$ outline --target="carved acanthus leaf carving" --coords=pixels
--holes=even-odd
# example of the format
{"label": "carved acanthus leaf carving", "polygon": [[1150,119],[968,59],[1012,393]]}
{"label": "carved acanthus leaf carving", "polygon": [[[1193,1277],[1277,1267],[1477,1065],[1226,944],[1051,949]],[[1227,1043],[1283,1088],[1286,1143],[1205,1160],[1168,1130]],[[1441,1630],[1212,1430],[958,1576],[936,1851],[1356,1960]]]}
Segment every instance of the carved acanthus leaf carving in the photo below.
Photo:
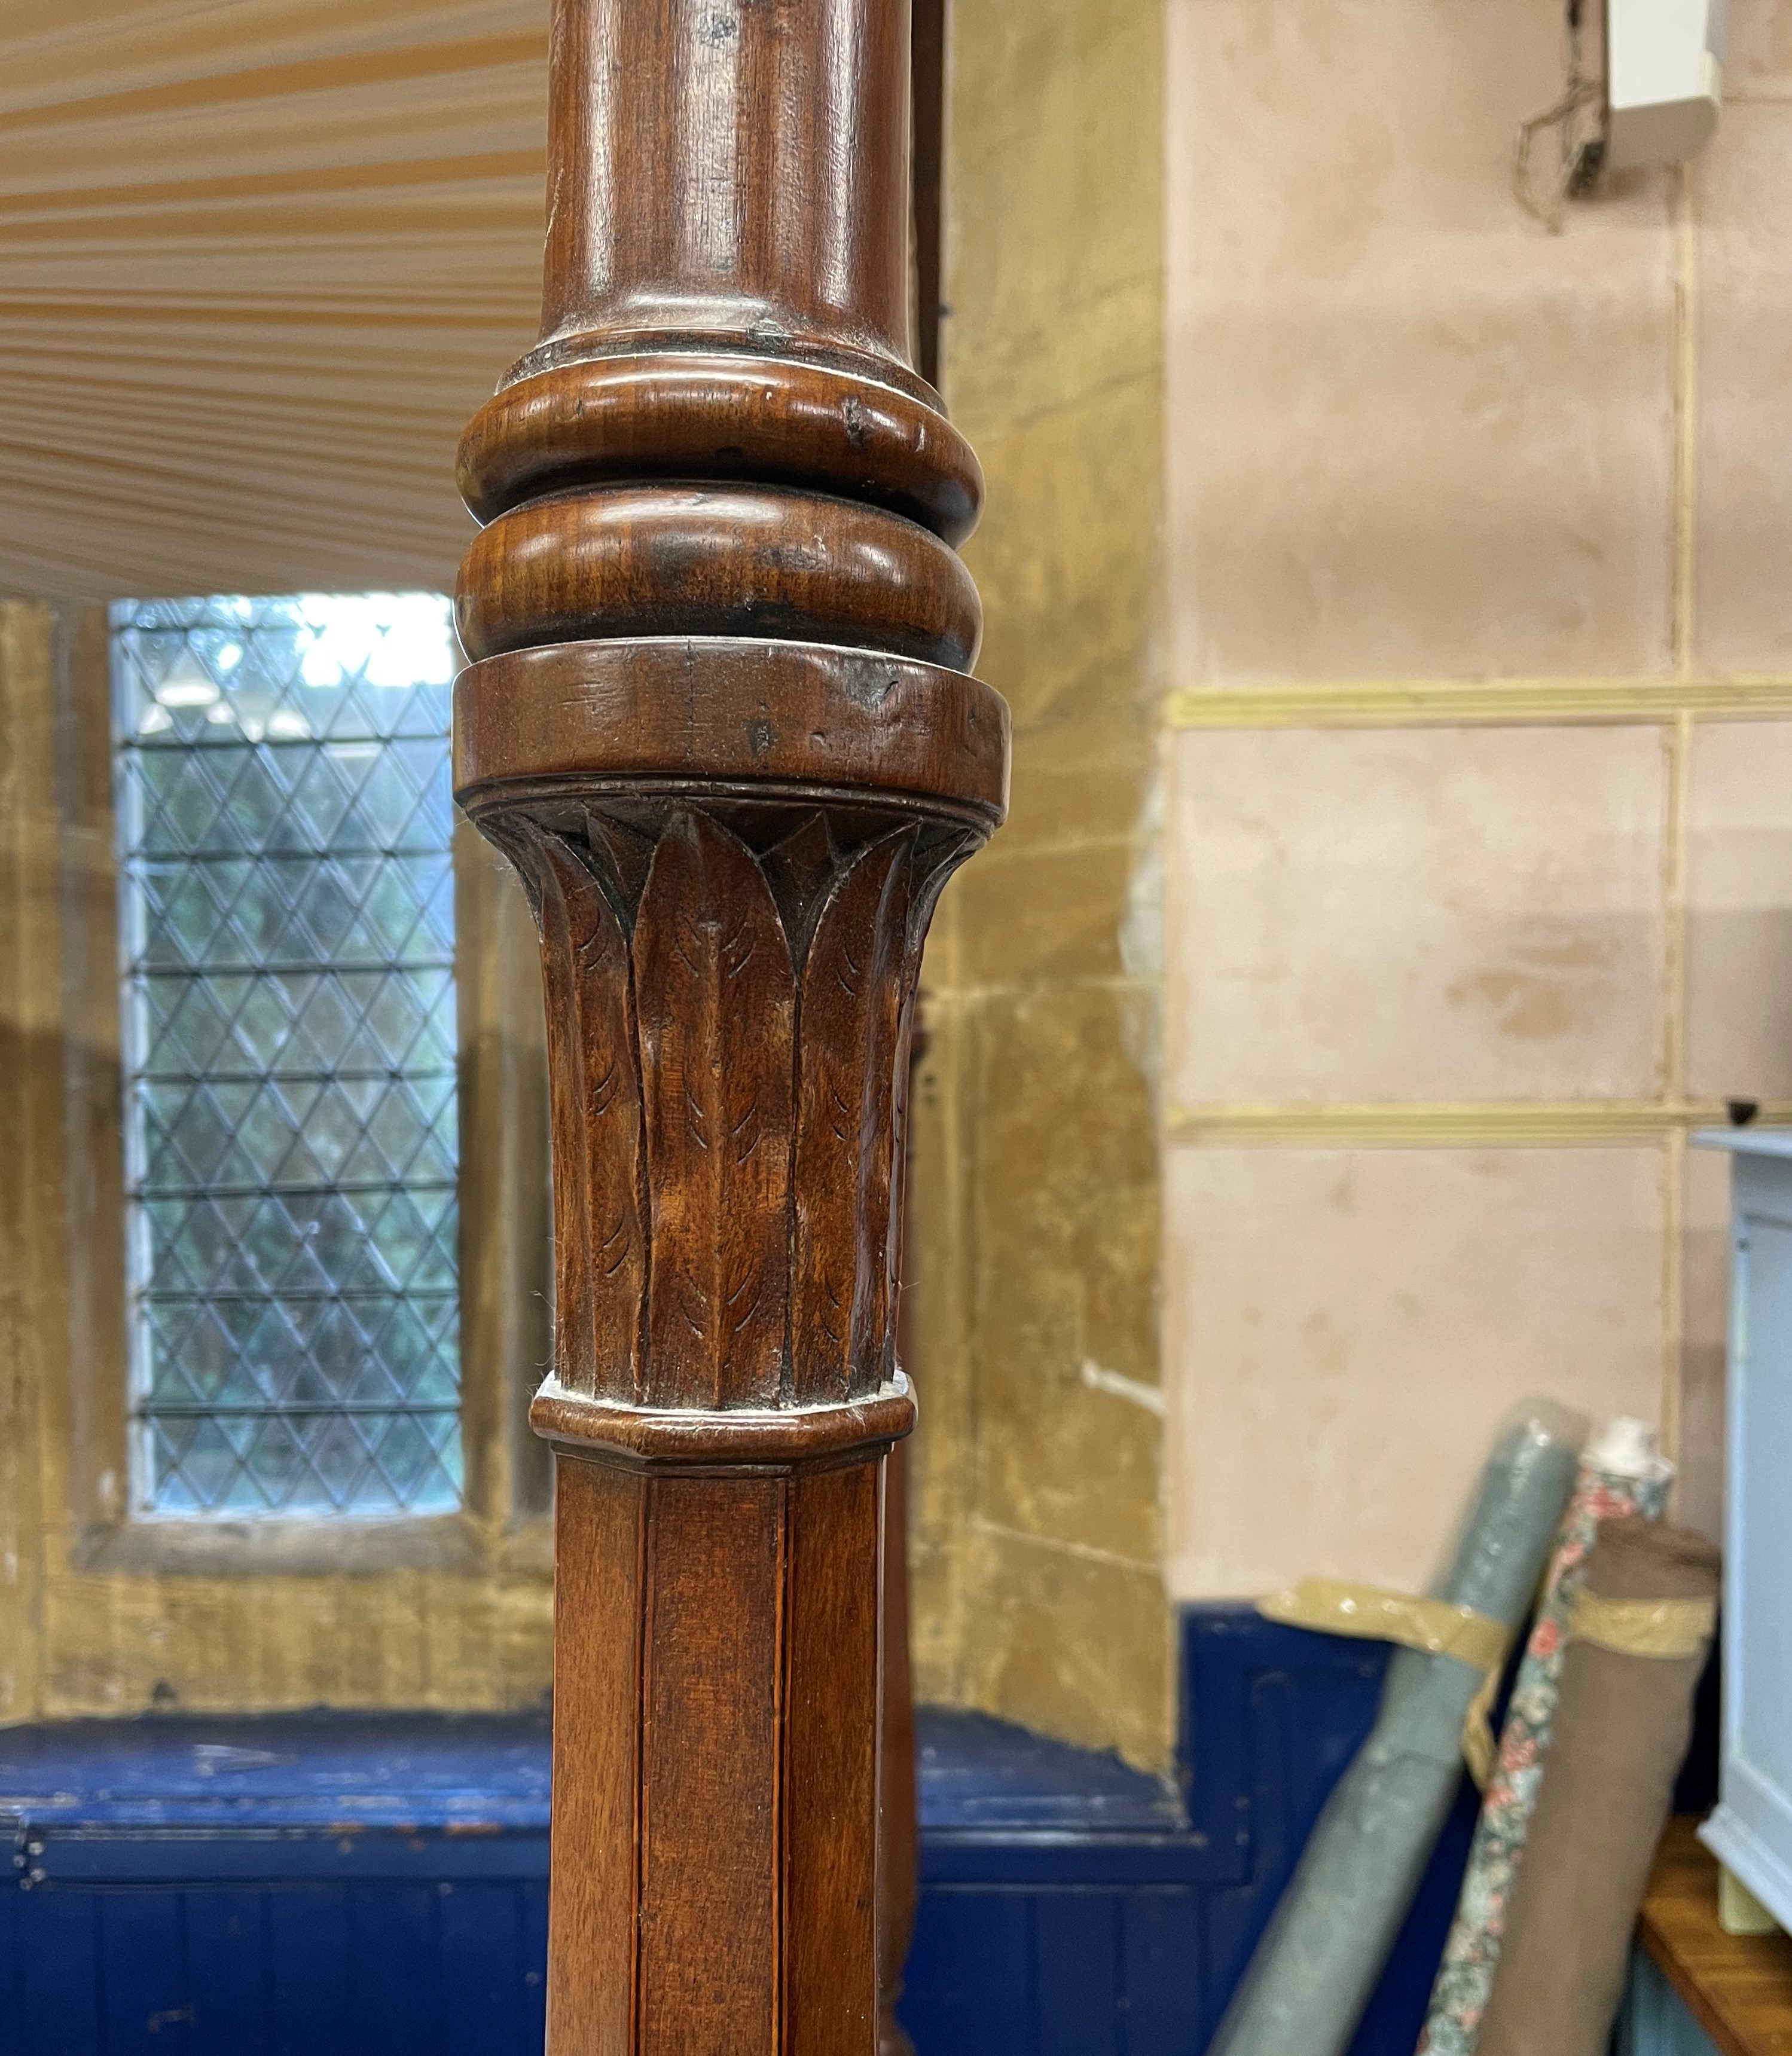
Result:
{"label": "carved acanthus leaf carving", "polygon": [[643,793],[542,818],[519,812],[497,832],[529,883],[542,932],[554,1091],[558,1383],[564,1392],[655,1408],[716,1410],[837,1404],[876,1394],[892,1369],[907,1045],[925,922],[946,876],[975,843],[975,835],[924,817],[753,803],[705,808]]}
{"label": "carved acanthus leaf carving", "polygon": [[795,985],[789,947],[769,887],[750,850],[706,814],[689,808],[674,810],[656,846],[639,905],[633,946],[647,1127],[654,1259],[649,1284],[647,1398],[654,1404],[693,1406],[775,1405],[781,1398],[788,1300]]}
{"label": "carved acanthus leaf carving", "polygon": [[642,1379],[641,1311],[647,1271],[643,1184],[643,1117],[629,951],[620,923],[598,880],[566,843],[549,833],[532,839],[545,978],[552,1118],[559,1146],[556,1185],[556,1279],[558,1371],[568,1390],[593,1394],[603,1386],[638,1397]]}
{"label": "carved acanthus leaf carving", "polygon": [[884,1248],[892,1200],[892,1099],[903,1014],[915,831],[909,828],[872,844],[854,859],[823,906],[805,963],[801,990],[800,1089],[795,1180],[796,1250],[791,1349],[796,1398],[803,1403],[842,1399],[877,1389],[891,1311]]}

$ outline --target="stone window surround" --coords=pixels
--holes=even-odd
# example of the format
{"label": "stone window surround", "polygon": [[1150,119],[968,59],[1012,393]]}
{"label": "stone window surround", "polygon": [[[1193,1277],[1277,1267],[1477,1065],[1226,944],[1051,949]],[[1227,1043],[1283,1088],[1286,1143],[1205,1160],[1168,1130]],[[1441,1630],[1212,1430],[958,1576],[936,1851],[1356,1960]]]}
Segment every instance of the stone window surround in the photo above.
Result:
{"label": "stone window surround", "polygon": [[106,611],[97,607],[65,613],[57,640],[55,750],[61,828],[57,906],[68,1023],[66,1113],[70,1334],[66,1366],[71,1569],[93,1572],[304,1573],[413,1569],[544,1571],[550,1558],[548,1454],[527,1427],[526,1407],[550,1346],[550,1277],[544,1061],[532,925],[518,888],[465,822],[457,822],[453,846],[460,1044],[462,1384],[466,1493],[461,1512],[437,1516],[181,1521],[131,1518],[127,1501],[122,1074]]}

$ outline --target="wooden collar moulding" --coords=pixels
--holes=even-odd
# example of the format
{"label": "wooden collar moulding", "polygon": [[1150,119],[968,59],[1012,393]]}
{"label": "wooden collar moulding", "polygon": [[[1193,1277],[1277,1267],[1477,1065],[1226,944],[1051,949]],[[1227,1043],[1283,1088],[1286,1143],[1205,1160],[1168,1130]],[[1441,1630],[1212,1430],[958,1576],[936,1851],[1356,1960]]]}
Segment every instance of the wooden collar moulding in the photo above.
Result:
{"label": "wooden collar moulding", "polygon": [[557,1450],[553,1823],[548,2011],[554,2056],[867,2056],[876,2045],[880,1515],[885,1453],[914,1419],[894,1346],[908,1051],[921,943],[940,888],[1004,815],[1007,710],[972,676],[980,607],[954,547],[973,527],[982,491],[976,459],[908,361],[908,0],[556,0],[551,43],[548,212],[543,334],[465,433],[459,480],[483,527],[462,567],[456,613],[470,662],[456,686],[457,797],[523,877],[541,930],[552,1089],[556,1295],[556,1364],[531,1417]]}

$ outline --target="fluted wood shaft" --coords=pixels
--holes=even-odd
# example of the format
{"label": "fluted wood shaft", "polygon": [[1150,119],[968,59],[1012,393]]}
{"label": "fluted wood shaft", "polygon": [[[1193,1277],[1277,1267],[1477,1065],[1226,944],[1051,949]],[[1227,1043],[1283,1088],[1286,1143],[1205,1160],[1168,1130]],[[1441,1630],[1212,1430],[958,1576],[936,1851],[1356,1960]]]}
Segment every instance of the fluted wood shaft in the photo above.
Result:
{"label": "fluted wood shaft", "polygon": [[468,429],[461,483],[483,528],[464,565],[457,607],[470,664],[457,687],[456,784],[466,810],[518,866],[541,927],[552,1095],[556,1285],[556,1363],[532,1414],[558,1453],[555,1778],[548,2034],[556,2056],[869,2056],[876,2043],[880,1546],[884,1454],[914,1417],[895,1345],[908,1042],[921,945],[938,892],[1006,807],[1007,710],[970,673],[979,629],[976,593],[953,550],[975,521],[982,484],[975,457],[908,362],[908,0],[556,0],[543,337]]}

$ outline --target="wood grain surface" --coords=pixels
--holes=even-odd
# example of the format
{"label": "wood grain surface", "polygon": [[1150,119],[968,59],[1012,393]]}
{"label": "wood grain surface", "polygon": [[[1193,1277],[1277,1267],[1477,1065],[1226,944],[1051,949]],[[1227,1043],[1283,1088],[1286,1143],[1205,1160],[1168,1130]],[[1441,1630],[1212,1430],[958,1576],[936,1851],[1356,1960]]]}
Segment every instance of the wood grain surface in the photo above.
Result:
{"label": "wood grain surface", "polygon": [[647,1109],[648,1176],[653,1233],[647,1397],[656,1404],[714,1408],[775,1404],[781,1394],[788,1297],[795,987],[789,953],[769,885],[745,845],[698,810],[679,808],[656,847],[637,919],[633,949]]}
{"label": "wood grain surface", "polygon": [[476,540],[461,567],[455,606],[461,645],[475,658],[549,642],[615,636],[778,635],[793,641],[870,647],[964,671],[974,660],[981,631],[981,606],[970,575],[950,547],[920,524],[876,507],[782,486],[609,483],[532,501],[500,515]]}
{"label": "wood grain surface", "polygon": [[892,1223],[892,1159],[897,1143],[890,1100],[904,1055],[900,1046],[905,995],[914,829],[900,830],[860,853],[837,881],[821,911],[801,980],[801,1079],[794,1177],[796,1295],[790,1349],[795,1396],[802,1404],[871,1393],[880,1384],[891,1313],[887,1245]]}
{"label": "wood grain surface", "polygon": [[[553,1438],[618,1449],[614,1409],[727,1410],[862,1405],[892,1386],[908,1030],[927,912],[971,839],[957,824],[890,826],[878,807],[790,805],[745,796],[703,807],[643,784],[558,822],[500,809],[492,824],[527,879],[540,923],[552,1066],[559,1340],[555,1381],[536,1412]],[[608,1410],[582,1439],[574,1419],[581,1400]]]}
{"label": "wood grain surface", "polygon": [[643,1479],[596,1465],[560,1464],[556,1480],[555,1676],[549,1961],[580,1967],[577,1976],[549,1977],[548,2042],[550,2050],[619,2056],[635,2048],[638,1973],[637,1905],[642,1844],[640,1623],[645,1603],[646,1489]]}
{"label": "wood grain surface", "polygon": [[1786,2056],[1792,2050],[1792,1938],[1782,1932],[1763,1935],[1731,1935],[1718,1922],[1719,1865],[1697,1838],[1695,1821],[1679,1816],[1671,1821],[1663,1839],[1639,1923],[1638,1938],[1723,2056]]}
{"label": "wood grain surface", "polygon": [[595,1393],[600,1363],[607,1378],[623,1380],[633,1397],[642,1397],[642,1318],[647,1258],[643,1117],[627,941],[599,881],[560,839],[532,831],[528,874],[538,882],[550,1069],[550,1117],[563,1164],[579,1168],[556,1182],[562,1208],[555,1237],[556,1323],[562,1339],[560,1375],[572,1390]]}
{"label": "wood grain surface", "polygon": [[548,225],[540,356],[554,361],[597,334],[615,347],[640,337],[723,338],[764,357],[850,351],[892,380],[917,383],[908,365],[908,0],[563,0],[555,11],[548,152]]}
{"label": "wood grain surface", "polygon": [[[793,1483],[787,1677],[788,1763],[793,1767],[785,1785],[785,2048],[792,2056],[866,2056],[876,2039],[878,1968],[873,1918],[877,1887],[876,1837],[862,1832],[862,1794],[876,1791],[879,1750],[879,1613],[883,1463],[807,1476]],[[871,1717],[842,1718],[845,1707]]]}
{"label": "wood grain surface", "polygon": [[789,1771],[783,1759],[791,1482],[780,1478],[664,1477],[647,1481],[648,1535],[643,1650],[639,2046],[644,2056],[703,2056],[780,2046],[781,1864]]}
{"label": "wood grain surface", "polygon": [[804,786],[916,801],[964,824],[980,840],[1007,810],[1009,722],[1002,698],[974,678],[883,653],[769,640],[664,637],[550,644],[475,662],[459,676],[455,694],[454,773],[457,796],[475,819],[564,790],[578,793],[627,781],[700,781],[752,788]]}
{"label": "wood grain surface", "polygon": [[872,2056],[913,1912],[912,1793],[898,1767],[890,1921],[879,1936],[881,1615],[888,1451],[914,1417],[896,1347],[908,1041],[926,925],[946,880],[1001,820],[1007,805],[1007,710],[972,676],[981,607],[954,548],[975,523],[983,490],[976,460],[909,360],[908,0],[556,0],[551,42],[548,217],[542,337],[467,430],[459,476],[483,531],[464,563],[457,607],[471,664],[456,686],[457,797],[524,875],[540,928],[551,1064],[556,1291],[555,1366],[530,1414],[560,1454],[548,2046],[569,2056]]}
{"label": "wood grain surface", "polygon": [[912,395],[820,365],[690,353],[575,362],[504,386],[469,425],[459,449],[457,480],[470,508],[485,523],[524,500],[583,485],[646,476],[755,481],[837,492],[847,481],[853,498],[908,516],[955,546],[972,531],[983,496],[981,469],[968,442],[933,406]]}
{"label": "wood grain surface", "polygon": [[878,1916],[879,2056],[914,2056],[912,2045],[896,2016],[919,1904],[919,1833],[916,1726],[909,1641],[908,1442],[894,1446],[886,1461],[882,1540],[884,1556],[880,1754],[877,1896]]}

